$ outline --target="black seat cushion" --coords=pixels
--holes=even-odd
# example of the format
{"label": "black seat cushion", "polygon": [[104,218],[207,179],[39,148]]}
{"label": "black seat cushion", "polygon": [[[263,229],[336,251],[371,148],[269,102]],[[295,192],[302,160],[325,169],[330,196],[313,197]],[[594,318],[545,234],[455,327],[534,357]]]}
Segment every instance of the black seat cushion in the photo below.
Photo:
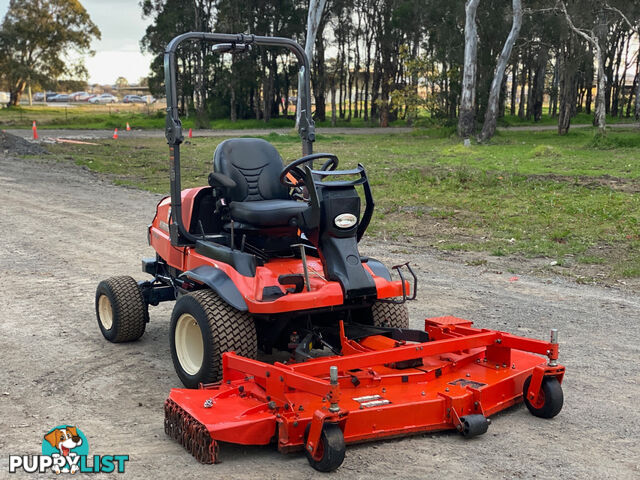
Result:
{"label": "black seat cushion", "polygon": [[309,207],[306,203],[292,200],[262,200],[264,201],[233,202],[229,203],[231,215],[233,219],[241,222],[261,227],[273,227],[290,225],[290,220]]}
{"label": "black seat cushion", "polygon": [[228,176],[236,182],[236,187],[230,190],[230,200],[236,202],[271,200],[277,199],[286,200],[290,199],[288,189],[280,183],[279,177],[284,165],[281,157],[276,149],[265,140],[253,138],[239,138],[226,140],[219,144],[214,153],[214,171]]}

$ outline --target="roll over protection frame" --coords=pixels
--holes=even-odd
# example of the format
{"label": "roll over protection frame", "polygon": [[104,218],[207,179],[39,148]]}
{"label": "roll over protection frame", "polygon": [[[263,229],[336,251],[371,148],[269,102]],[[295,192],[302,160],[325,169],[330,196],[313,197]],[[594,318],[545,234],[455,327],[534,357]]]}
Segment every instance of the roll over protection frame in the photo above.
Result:
{"label": "roll over protection frame", "polygon": [[251,45],[288,48],[296,57],[300,65],[300,70],[299,74],[303,90],[297,94],[301,97],[301,108],[298,132],[302,141],[302,155],[308,155],[312,153],[312,145],[315,140],[315,127],[311,114],[311,107],[309,65],[309,61],[303,48],[295,41],[287,38],[259,36],[248,34],[229,34],[198,32],[189,32],[176,37],[167,45],[164,55],[164,63],[167,109],[165,134],[170,150],[170,177],[171,209],[173,221],[170,227],[171,244],[180,246],[182,238],[194,244],[198,238],[187,231],[183,224],[182,217],[180,159],[180,145],[183,141],[182,125],[178,113],[177,103],[176,60],[176,52],[179,45],[186,41],[204,41],[216,44],[226,44],[223,48],[218,48],[218,53],[231,52],[237,51],[242,52],[249,50]]}

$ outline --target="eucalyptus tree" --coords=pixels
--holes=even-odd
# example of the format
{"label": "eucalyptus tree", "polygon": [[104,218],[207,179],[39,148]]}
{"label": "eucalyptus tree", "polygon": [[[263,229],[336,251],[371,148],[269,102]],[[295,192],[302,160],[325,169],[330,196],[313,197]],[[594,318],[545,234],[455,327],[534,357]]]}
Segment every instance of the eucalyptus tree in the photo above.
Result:
{"label": "eucalyptus tree", "polygon": [[0,29],[0,74],[8,84],[10,95],[10,105],[17,106],[28,83],[34,81],[44,85],[51,84],[62,76],[77,77],[86,76],[86,70],[82,61],[72,62],[63,54],[68,51],[74,51],[80,54],[93,54],[90,43],[95,39],[100,39],[101,33],[79,1],[59,0],[10,0],[8,10]]}

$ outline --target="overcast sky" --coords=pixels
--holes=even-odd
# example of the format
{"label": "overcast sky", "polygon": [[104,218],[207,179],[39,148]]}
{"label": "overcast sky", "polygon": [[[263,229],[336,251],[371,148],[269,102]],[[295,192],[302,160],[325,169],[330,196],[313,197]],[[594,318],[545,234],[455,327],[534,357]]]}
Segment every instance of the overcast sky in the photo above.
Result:
{"label": "overcast sky", "polygon": [[[88,12],[92,20],[98,27],[102,34],[102,40],[93,42],[92,47],[96,52],[95,56],[85,58],[85,64],[88,70],[90,83],[113,84],[118,76],[124,76],[131,83],[137,82],[140,78],[148,75],[151,58],[140,52],[139,41],[143,36],[149,21],[141,19],[141,10],[138,4],[138,0],[79,0]],[[8,8],[9,0],[0,0],[0,18],[4,18]]]}

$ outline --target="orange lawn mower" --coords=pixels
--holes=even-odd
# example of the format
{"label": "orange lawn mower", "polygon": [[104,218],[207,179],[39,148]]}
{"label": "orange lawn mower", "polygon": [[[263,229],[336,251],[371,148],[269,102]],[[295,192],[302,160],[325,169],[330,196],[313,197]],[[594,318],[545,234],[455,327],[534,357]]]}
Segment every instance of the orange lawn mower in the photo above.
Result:
{"label": "orange lawn mower", "polygon": [[[549,343],[493,330],[474,328],[469,321],[453,317],[428,318],[422,330],[410,330],[406,302],[416,298],[417,279],[408,262],[393,268],[397,281],[381,262],[359,254],[358,245],[371,219],[375,205],[364,166],[339,171],[336,155],[311,152],[315,134],[311,112],[308,59],[302,47],[290,39],[239,34],[187,33],[172,39],[165,52],[167,107],[166,135],[170,148],[171,195],[159,203],[147,237],[157,257],[142,260],[142,269],[154,279],[138,283],[130,277],[113,277],[100,283],[95,297],[99,327],[106,338],[115,343],[139,339],[149,319],[148,306],[175,300],[170,329],[171,352],[176,373],[186,388],[173,389],[165,403],[165,431],[203,463],[218,463],[220,442],[248,445],[276,444],[280,452],[304,451],[312,468],[328,473],[343,464],[346,444],[454,428],[467,438],[485,433],[494,414],[521,401],[538,417],[553,418],[562,409],[564,367],[558,365],[557,332],[553,329]],[[300,63],[300,133],[303,157],[285,166],[277,150],[265,140],[250,138],[224,140],[215,150],[208,186],[181,190],[180,151],[183,135],[177,107],[176,50],[182,42],[194,40],[212,43],[211,52],[242,53],[256,46],[288,48]],[[256,360],[259,351],[284,356],[279,362],[266,363]],[[362,213],[359,188],[366,204]],[[315,161],[324,161],[316,170]]]}

